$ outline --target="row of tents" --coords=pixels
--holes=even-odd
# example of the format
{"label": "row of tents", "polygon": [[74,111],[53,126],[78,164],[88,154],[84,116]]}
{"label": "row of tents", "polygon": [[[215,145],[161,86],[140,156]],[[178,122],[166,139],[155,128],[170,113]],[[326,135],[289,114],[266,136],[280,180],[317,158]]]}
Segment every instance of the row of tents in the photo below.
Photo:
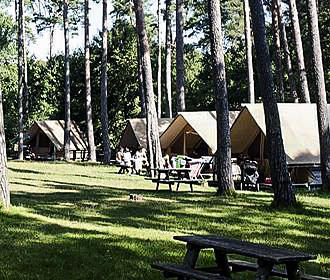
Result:
{"label": "row of tents", "polygon": [[[216,113],[213,111],[205,111],[201,112],[181,112],[173,119],[159,119],[159,123],[160,139],[162,150],[170,154],[179,154],[188,155],[196,152],[200,155],[210,155],[215,154],[217,145],[216,122]],[[278,105],[281,124],[282,135],[288,164],[303,165],[312,165],[319,164],[320,158],[317,118],[316,108],[315,104],[294,104],[284,103]],[[245,154],[252,158],[262,160],[267,159],[266,144],[267,140],[264,113],[262,104],[248,104],[243,106],[242,111],[231,111],[229,123],[231,130],[232,155]],[[120,146],[128,147],[132,149],[136,149],[140,146],[146,147],[146,124],[145,119],[129,119],[120,141]]]}
{"label": "row of tents", "polygon": [[[173,119],[158,119],[159,127],[160,141],[163,152],[171,155],[176,154],[192,156],[199,156],[212,155],[216,153],[217,142],[216,115],[215,111],[201,111],[197,112],[181,112]],[[304,167],[318,166],[320,162],[320,154],[316,106],[315,104],[297,104],[283,103],[278,104],[282,134],[288,164],[292,167]],[[230,111],[230,119],[232,152],[233,158],[242,155],[258,161],[262,165],[267,166],[268,158],[266,147],[267,139],[263,104],[245,104],[240,111]],[[63,121],[43,121],[35,123],[31,128],[29,144],[34,153],[49,154],[50,150],[55,150],[57,157],[63,153],[64,125]],[[146,119],[129,119],[122,135],[119,145],[134,150],[141,146],[146,148]],[[71,148],[74,158],[83,159],[87,156],[87,142],[77,125],[73,123],[73,132],[71,136]]]}
{"label": "row of tents", "polygon": [[[297,104],[284,103],[278,104],[283,142],[289,168],[294,171],[296,183],[305,183],[310,175],[311,168],[318,167],[320,163],[320,154],[316,105],[314,104]],[[160,141],[163,152],[171,155],[176,154],[192,156],[198,156],[213,155],[216,153],[217,145],[216,115],[215,111],[204,111],[202,112],[181,112],[173,119],[159,119]],[[269,176],[269,164],[267,150],[267,138],[263,104],[245,104],[240,111],[231,111],[229,117],[229,124],[231,128],[231,133],[232,157],[240,157],[249,158],[257,161],[265,174],[265,176]],[[132,119],[127,121],[127,125],[121,138],[120,145],[134,149],[140,146],[146,147],[145,124],[145,119]],[[330,116],[330,108],[328,105],[328,113]]]}

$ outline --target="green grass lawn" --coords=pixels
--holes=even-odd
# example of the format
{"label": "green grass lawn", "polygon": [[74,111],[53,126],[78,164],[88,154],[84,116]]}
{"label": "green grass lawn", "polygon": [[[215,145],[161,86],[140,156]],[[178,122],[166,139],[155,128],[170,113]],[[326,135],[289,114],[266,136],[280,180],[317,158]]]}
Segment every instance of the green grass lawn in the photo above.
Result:
{"label": "green grass lawn", "polygon": [[[23,279],[56,279],[61,280],[72,279],[163,279],[161,272],[150,269],[150,264],[157,261],[180,263],[185,253],[185,244],[172,240],[173,235],[204,234],[214,234],[293,249],[317,255],[317,260],[303,263],[302,270],[308,273],[330,278],[330,195],[311,193],[302,193],[297,197],[303,204],[304,208],[273,211],[269,206],[272,199],[271,194],[266,192],[240,192],[237,198],[220,198],[215,196],[215,190],[211,188],[195,187],[195,192],[189,192],[189,185],[182,185],[179,192],[169,192],[167,186],[163,185],[158,193],[154,191],[156,185],[140,176],[118,175],[115,167],[74,163],[70,164],[59,162],[54,163],[9,161],[9,175],[12,209],[8,212],[0,211],[0,279],[18,280]],[[205,251],[198,262],[209,266],[213,261],[212,251]],[[233,279],[254,279],[253,273],[233,274]],[[131,193],[143,195],[143,201],[132,201],[128,198]]]}

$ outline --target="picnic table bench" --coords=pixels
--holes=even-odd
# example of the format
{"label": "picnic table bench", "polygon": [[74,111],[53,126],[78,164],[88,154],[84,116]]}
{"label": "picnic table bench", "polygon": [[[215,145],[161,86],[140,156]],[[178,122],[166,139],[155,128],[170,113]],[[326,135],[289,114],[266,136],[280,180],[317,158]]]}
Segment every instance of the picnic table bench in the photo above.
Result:
{"label": "picnic table bench", "polygon": [[[271,275],[287,278],[290,280],[296,280],[300,279],[307,280],[326,280],[326,278],[311,275],[301,274],[299,270],[299,262],[316,259],[316,256],[291,250],[276,248],[261,244],[220,237],[213,235],[197,235],[195,236],[174,236],[175,240],[183,241],[187,243],[187,251],[183,261],[182,265],[174,264],[163,264],[159,263],[150,265],[154,268],[163,271],[166,278],[175,277],[179,279],[229,279],[232,272],[251,271],[256,271],[256,279],[267,279]],[[212,267],[205,267],[195,268],[199,254],[202,249],[213,249],[214,253],[216,266]],[[232,259],[228,259],[228,254],[232,254],[254,258],[258,261],[255,263]],[[286,266],[286,271],[278,270],[273,267],[278,264],[282,264]]]}
{"label": "picnic table bench", "polygon": [[158,192],[160,184],[167,184],[169,188],[170,191],[172,191],[172,185],[177,184],[176,190],[178,191],[181,183],[185,183],[190,185],[190,188],[192,192],[193,190],[193,184],[197,184],[201,183],[201,180],[192,178],[190,178],[189,173],[193,169],[189,168],[156,168],[157,175],[158,176],[154,178],[153,177],[152,182],[156,183],[156,189]]}

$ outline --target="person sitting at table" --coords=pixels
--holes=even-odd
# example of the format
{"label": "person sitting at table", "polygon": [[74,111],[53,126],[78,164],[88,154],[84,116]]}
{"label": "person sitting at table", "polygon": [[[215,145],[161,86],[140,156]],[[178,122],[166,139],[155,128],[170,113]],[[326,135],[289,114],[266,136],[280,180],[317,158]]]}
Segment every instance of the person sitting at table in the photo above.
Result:
{"label": "person sitting at table", "polygon": [[134,169],[137,174],[140,175],[143,165],[144,160],[146,160],[142,151],[143,148],[141,147],[140,146],[136,152],[133,157],[134,163]]}
{"label": "person sitting at table", "polygon": [[120,148],[116,154],[116,162],[119,164],[123,164],[123,161],[124,151],[123,147],[120,147]]}
{"label": "person sitting at table", "polygon": [[[123,161],[125,166],[130,167],[131,167],[131,162],[132,156],[131,158],[131,153],[128,147],[126,147],[124,152],[123,155]],[[127,170],[129,173],[128,169]]]}
{"label": "person sitting at table", "polygon": [[172,168],[172,167],[169,155],[168,154],[165,154],[164,158],[163,156],[163,164],[164,168]]}

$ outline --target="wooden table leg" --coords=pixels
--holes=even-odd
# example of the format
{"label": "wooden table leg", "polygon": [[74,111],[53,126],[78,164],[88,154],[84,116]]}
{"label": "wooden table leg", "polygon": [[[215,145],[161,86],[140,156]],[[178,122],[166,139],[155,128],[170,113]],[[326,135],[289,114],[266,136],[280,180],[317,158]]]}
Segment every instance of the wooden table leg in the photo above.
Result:
{"label": "wooden table leg", "polygon": [[158,178],[157,176],[158,179],[157,180],[156,191],[158,191],[160,182],[160,176],[161,178],[160,173],[158,170]]}
{"label": "wooden table leg", "polygon": [[194,268],[196,264],[199,255],[200,249],[199,247],[198,247],[188,243],[187,246],[187,250],[186,254],[184,258],[183,265],[192,268]]}
{"label": "wooden table leg", "polygon": [[230,268],[228,262],[228,258],[226,254],[221,251],[214,249],[215,259],[216,259],[216,263],[220,271],[220,274],[223,276],[225,276],[230,278]]}
{"label": "wooden table leg", "polygon": [[[183,261],[183,265],[190,268],[195,268],[198,257],[199,256],[200,248],[191,244],[188,243],[187,246],[187,251]],[[191,279],[185,276],[178,276],[177,280],[188,280]]]}
{"label": "wooden table leg", "polygon": [[288,278],[288,280],[300,280],[301,278],[301,276],[299,270],[299,266],[297,262],[289,262],[291,263],[287,263],[286,266]]}
{"label": "wooden table leg", "polygon": [[256,280],[264,280],[268,279],[270,275],[274,265],[272,262],[270,262],[260,259],[258,259],[257,264],[258,262],[258,266],[256,274]]}

